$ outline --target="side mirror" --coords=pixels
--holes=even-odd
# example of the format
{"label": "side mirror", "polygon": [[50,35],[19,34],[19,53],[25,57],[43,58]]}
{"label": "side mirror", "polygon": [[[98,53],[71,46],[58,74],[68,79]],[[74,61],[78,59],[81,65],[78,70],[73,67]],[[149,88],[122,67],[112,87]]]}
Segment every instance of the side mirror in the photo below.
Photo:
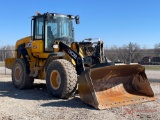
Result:
{"label": "side mirror", "polygon": [[75,16],[76,25],[77,24],[81,23],[80,22],[79,18],[80,18],[78,14],[77,16]]}

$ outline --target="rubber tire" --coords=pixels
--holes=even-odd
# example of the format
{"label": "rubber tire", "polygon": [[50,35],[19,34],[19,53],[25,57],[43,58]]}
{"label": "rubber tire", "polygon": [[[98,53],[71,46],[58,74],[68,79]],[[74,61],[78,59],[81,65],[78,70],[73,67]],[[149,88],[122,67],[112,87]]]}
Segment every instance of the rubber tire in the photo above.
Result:
{"label": "rubber tire", "polygon": [[[59,60],[55,60],[50,63],[47,70],[46,77],[46,84],[48,91],[53,97],[67,99],[75,94],[77,86],[77,74],[75,68],[69,61],[62,59],[57,59]],[[54,70],[58,71],[61,78],[61,83],[58,89],[54,89],[51,84],[50,77],[51,74],[53,70]]]}
{"label": "rubber tire", "polygon": [[[29,88],[33,86],[34,78],[30,76],[29,75],[29,69],[27,69],[28,66],[26,64],[23,58],[19,58],[14,62],[12,70],[12,82],[16,88],[20,89],[24,89]],[[20,77],[22,78],[18,81],[16,79],[16,74],[15,76],[16,72],[16,68],[20,69],[22,72]]]}

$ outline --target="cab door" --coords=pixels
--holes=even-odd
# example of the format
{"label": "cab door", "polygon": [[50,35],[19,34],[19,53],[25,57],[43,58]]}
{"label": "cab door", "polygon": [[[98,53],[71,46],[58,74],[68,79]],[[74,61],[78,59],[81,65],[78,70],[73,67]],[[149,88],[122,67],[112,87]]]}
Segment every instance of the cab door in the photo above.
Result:
{"label": "cab door", "polygon": [[44,41],[45,36],[44,32],[45,34],[45,27],[44,16],[39,16],[33,19],[33,37],[32,46],[32,50],[33,56],[35,56],[41,58],[46,58],[48,57],[48,53],[46,53],[44,48],[45,44],[44,46],[45,42]]}

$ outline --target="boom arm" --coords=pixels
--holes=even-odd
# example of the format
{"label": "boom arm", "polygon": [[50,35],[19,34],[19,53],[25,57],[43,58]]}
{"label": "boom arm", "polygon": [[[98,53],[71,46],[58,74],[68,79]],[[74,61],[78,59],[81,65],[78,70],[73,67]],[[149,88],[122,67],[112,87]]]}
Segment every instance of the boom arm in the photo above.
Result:
{"label": "boom arm", "polygon": [[60,49],[63,50],[75,61],[76,65],[77,74],[79,75],[85,70],[84,65],[83,58],[76,52],[68,46],[62,42],[60,40],[59,45]]}

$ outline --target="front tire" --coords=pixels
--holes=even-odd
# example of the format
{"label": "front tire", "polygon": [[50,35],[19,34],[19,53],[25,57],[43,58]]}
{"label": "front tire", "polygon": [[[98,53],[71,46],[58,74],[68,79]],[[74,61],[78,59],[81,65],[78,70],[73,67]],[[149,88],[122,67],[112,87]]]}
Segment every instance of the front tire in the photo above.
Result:
{"label": "front tire", "polygon": [[61,98],[65,98],[65,99],[70,97],[73,96],[76,90],[77,86],[77,76],[76,71],[74,67],[69,61],[63,59],[60,59],[52,61],[48,67],[46,75],[46,82],[47,88],[50,94],[54,97]]}
{"label": "front tire", "polygon": [[19,58],[14,62],[12,70],[12,82],[16,88],[20,89],[24,89],[29,88],[33,85],[34,79],[34,78],[29,76],[29,72],[30,72],[28,67],[23,58]]}

